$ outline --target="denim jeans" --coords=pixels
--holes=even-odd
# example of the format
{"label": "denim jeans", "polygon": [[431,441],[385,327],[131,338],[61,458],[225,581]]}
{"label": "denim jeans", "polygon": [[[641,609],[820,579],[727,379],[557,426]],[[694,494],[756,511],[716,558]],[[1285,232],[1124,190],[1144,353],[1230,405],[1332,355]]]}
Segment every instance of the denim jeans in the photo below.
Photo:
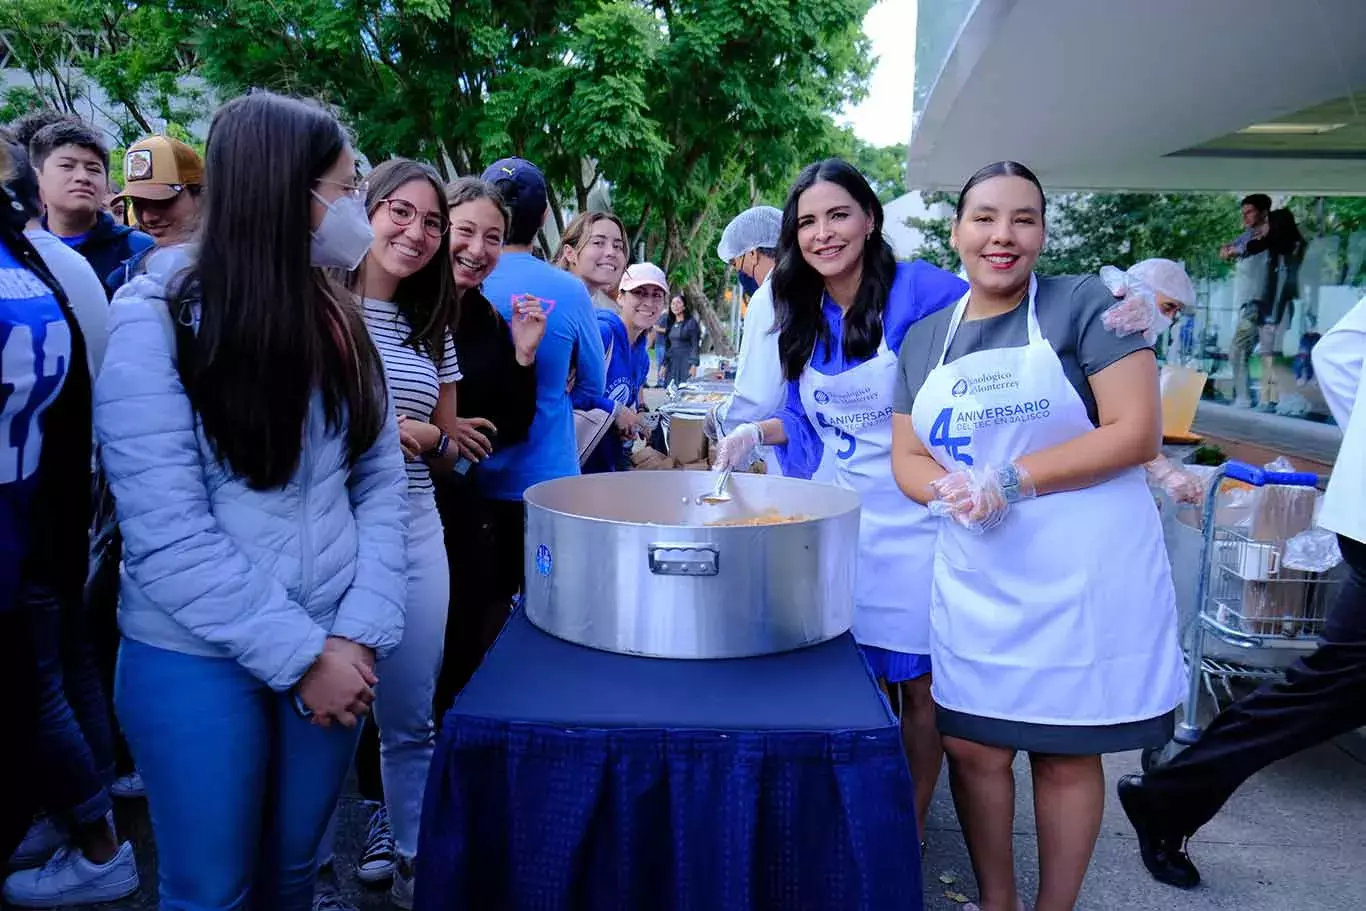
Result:
{"label": "denim jeans", "polygon": [[46,587],[29,586],[22,606],[36,673],[38,723],[33,742],[37,779],[25,785],[35,787],[42,808],[64,822],[78,824],[97,822],[113,809],[108,788],[114,777],[114,745],[108,706],[100,679],[87,624],[86,608],[79,597],[61,597]]}
{"label": "denim jeans", "polygon": [[433,697],[442,659],[451,580],[445,553],[442,526],[432,494],[413,495],[408,539],[408,575],[404,634],[398,647],[375,667],[379,681],[373,713],[379,730],[384,795],[398,852],[408,858],[416,856],[423,799],[436,739],[433,715]]}
{"label": "denim jeans", "polygon": [[158,854],[161,911],[223,911],[252,908],[264,911],[310,911],[315,881],[314,856],[353,757],[358,729],[320,728],[297,715],[290,695],[274,692],[232,660],[187,655],[124,639],[120,653],[115,697],[119,718],[144,782]]}

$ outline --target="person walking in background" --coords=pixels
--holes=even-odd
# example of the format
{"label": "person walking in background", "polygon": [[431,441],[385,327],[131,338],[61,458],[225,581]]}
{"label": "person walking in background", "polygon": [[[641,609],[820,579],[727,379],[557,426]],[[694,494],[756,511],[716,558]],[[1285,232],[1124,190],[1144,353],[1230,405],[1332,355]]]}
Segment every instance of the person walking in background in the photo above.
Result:
{"label": "person walking in background", "polygon": [[1271,681],[1219,714],[1196,742],[1167,763],[1143,775],[1126,776],[1118,784],[1119,798],[1136,833],[1143,862],[1155,880],[1180,888],[1194,888],[1201,876],[1186,852],[1187,841],[1209,822],[1244,782],[1269,765],[1366,724],[1366,470],[1366,408],[1363,404],[1363,361],[1366,356],[1366,301],[1364,297],[1314,348],[1313,359],[1320,386],[1336,421],[1344,430],[1342,443],[1316,524],[1335,533],[1349,572],[1327,614],[1319,648],[1290,665],[1283,680]]}
{"label": "person walking in background", "polygon": [[1231,345],[1230,358],[1232,363],[1235,406],[1252,408],[1252,399],[1248,363],[1260,338],[1261,329],[1271,312],[1270,273],[1270,255],[1264,245],[1254,246],[1254,242],[1265,238],[1269,229],[1270,196],[1259,193],[1247,196],[1240,202],[1245,230],[1238,238],[1220,248],[1220,258],[1236,262],[1234,285],[1235,302],[1239,305],[1238,319]]}
{"label": "person walking in background", "polygon": [[651,341],[654,358],[654,387],[663,388],[666,384],[666,366],[665,355],[667,344],[667,335],[669,315],[667,307],[661,314],[651,331]]}
{"label": "person walking in background", "polygon": [[1276,375],[1276,359],[1282,352],[1285,334],[1293,321],[1294,305],[1299,296],[1299,273],[1307,248],[1307,242],[1299,230],[1292,211],[1283,208],[1269,212],[1266,233],[1248,240],[1247,251],[1249,255],[1268,254],[1266,298],[1269,304],[1258,330],[1258,344],[1262,360],[1262,375],[1260,401],[1261,410],[1274,413],[1279,402],[1280,390]]}
{"label": "person walking in background", "polygon": [[116,690],[117,711],[143,779],[157,848],[161,906],[212,911],[240,908],[246,895],[274,911],[304,911],[312,902],[319,843],[354,755],[358,723],[374,700],[375,664],[396,649],[404,629],[409,503],[398,425],[387,395],[382,364],[359,310],[325,270],[357,268],[373,242],[353,153],[338,122],[316,106],[258,91],[225,104],[214,116],[208,136],[204,231],[199,245],[164,250],[121,290],[112,308],[109,348],[96,388],[95,425],[124,540],[119,616],[123,637]]}
{"label": "person walking in background", "polygon": [[42,226],[87,259],[103,282],[129,259],[155,245],[151,236],[119,223],[102,207],[108,188],[109,151],[99,136],[90,126],[67,116],[40,128],[29,141],[29,148],[46,211]]}
{"label": "person walking in background", "polygon": [[930,571],[938,525],[925,509],[905,500],[891,471],[892,415],[897,378],[897,352],[913,325],[953,302],[965,288],[961,279],[923,261],[898,264],[884,234],[884,209],[864,176],[841,159],[830,159],[804,168],[789,194],[783,214],[778,265],[772,279],[779,331],[778,345],[788,392],[777,417],[736,427],[717,447],[716,468],[743,469],[761,444],[774,445],[786,475],[806,478],[829,452],[835,484],[858,493],[861,499],[853,633],[875,676],[904,699],[900,725],[915,782],[915,811],[923,842],[926,817],[943,758],[930,693]]}
{"label": "person walking in background", "polygon": [[533,257],[531,247],[550,210],[544,176],[532,163],[514,157],[498,161],[485,170],[483,179],[495,185],[510,211],[510,225],[498,264],[483,282],[483,292],[505,321],[512,321],[518,302],[533,297],[545,309],[546,327],[536,355],[537,407],[528,437],[525,443],[499,447],[480,464],[477,480],[480,493],[488,499],[496,554],[497,593],[506,604],[522,589],[525,517],[522,499],[526,489],[537,483],[580,473],[571,402],[570,372],[573,367],[575,392],[600,397],[604,391],[604,352],[587,286],[578,277]]}
{"label": "person walking in background", "polygon": [[666,372],[665,381],[671,383],[685,383],[696,375],[700,360],[701,331],[699,321],[693,316],[684,296],[676,295],[670,303],[665,334],[665,354]]}

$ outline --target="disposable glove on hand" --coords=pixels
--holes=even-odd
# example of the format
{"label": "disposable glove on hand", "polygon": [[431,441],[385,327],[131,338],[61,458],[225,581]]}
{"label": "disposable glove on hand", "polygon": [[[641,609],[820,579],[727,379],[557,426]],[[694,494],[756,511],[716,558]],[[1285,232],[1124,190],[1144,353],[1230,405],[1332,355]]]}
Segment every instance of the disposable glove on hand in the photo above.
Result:
{"label": "disposable glove on hand", "polygon": [[1166,456],[1161,456],[1146,464],[1145,468],[1150,482],[1163,490],[1177,503],[1195,505],[1202,505],[1205,495],[1205,483],[1198,475],[1184,468]]}
{"label": "disposable glove on hand", "polygon": [[932,514],[953,519],[969,531],[980,534],[995,528],[1005,517],[1012,503],[1037,496],[1034,484],[1026,471],[1013,463],[1005,466],[961,469],[932,482],[930,486],[936,497],[928,506]]}
{"label": "disposable glove on hand", "polygon": [[713,466],[713,470],[743,470],[753,463],[757,450],[762,443],[762,432],[756,423],[744,423],[721,439],[717,446]]}
{"label": "disposable glove on hand", "polygon": [[1142,293],[1131,293],[1118,303],[1106,310],[1102,317],[1103,326],[1121,337],[1140,332],[1149,344],[1154,343],[1162,327],[1163,320],[1154,301]]}

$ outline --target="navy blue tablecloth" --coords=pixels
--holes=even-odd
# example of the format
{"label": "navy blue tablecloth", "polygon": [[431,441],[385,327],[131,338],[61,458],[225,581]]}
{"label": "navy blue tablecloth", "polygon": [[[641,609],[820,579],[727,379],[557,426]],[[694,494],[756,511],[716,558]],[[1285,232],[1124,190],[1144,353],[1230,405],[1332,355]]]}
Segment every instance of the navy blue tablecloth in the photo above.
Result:
{"label": "navy blue tablecloth", "polygon": [[896,723],[850,636],[784,655],[725,661],[673,661],[623,656],[580,647],[541,633],[518,611],[444,721],[428,783],[417,866],[417,911],[825,911],[920,911],[921,883],[913,788]]}

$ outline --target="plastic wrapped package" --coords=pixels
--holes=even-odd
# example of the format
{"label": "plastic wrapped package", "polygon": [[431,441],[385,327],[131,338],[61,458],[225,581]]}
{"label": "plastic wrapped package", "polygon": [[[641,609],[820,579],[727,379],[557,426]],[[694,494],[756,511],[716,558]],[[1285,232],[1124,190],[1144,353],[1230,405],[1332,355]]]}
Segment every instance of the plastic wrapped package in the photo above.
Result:
{"label": "plastic wrapped package", "polygon": [[1297,535],[1285,543],[1282,565],[1287,569],[1320,574],[1328,572],[1341,564],[1343,560],[1335,533],[1321,528],[1311,528]]}

